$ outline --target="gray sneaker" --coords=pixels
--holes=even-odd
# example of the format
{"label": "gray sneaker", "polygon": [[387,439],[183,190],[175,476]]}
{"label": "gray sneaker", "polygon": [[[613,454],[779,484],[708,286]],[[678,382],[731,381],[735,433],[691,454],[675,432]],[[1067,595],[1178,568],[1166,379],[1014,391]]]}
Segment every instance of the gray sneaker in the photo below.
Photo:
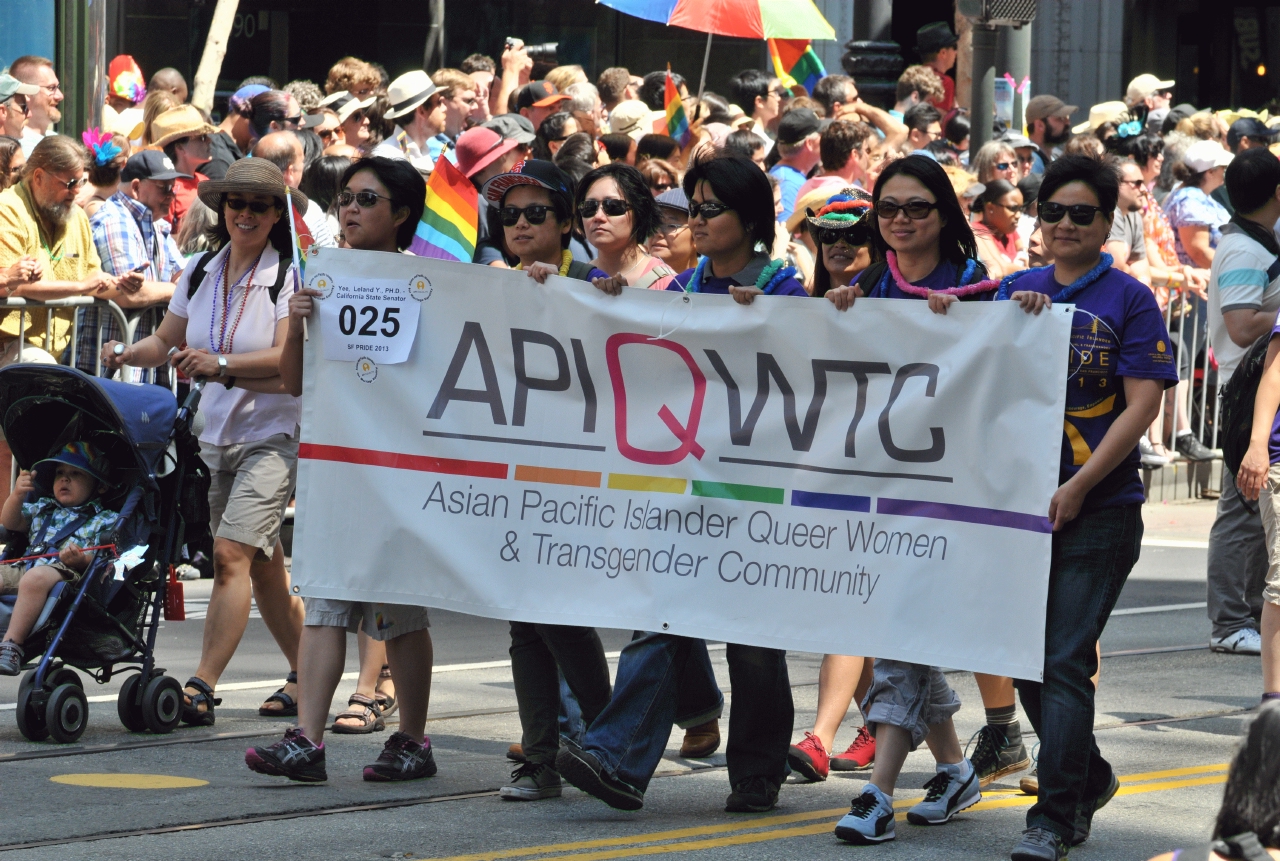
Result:
{"label": "gray sneaker", "polygon": [[513,771],[511,782],[500,789],[499,794],[504,800],[527,801],[558,797],[562,795],[562,786],[559,774],[550,765],[524,762]]}
{"label": "gray sneaker", "polygon": [[1040,827],[1033,827],[1024,831],[1022,837],[1010,854],[1011,861],[1059,861],[1067,857],[1068,849],[1060,837],[1050,830]]}
{"label": "gray sneaker", "polygon": [[960,763],[968,768],[966,777],[960,778],[952,771],[956,766],[938,766],[938,774],[924,785],[927,796],[908,811],[907,818],[910,823],[917,825],[938,825],[946,823],[956,814],[979,802],[982,798],[977,770],[967,761]]}
{"label": "gray sneaker", "polygon": [[24,661],[24,653],[21,645],[8,640],[0,641],[0,675],[7,676],[17,676]]}

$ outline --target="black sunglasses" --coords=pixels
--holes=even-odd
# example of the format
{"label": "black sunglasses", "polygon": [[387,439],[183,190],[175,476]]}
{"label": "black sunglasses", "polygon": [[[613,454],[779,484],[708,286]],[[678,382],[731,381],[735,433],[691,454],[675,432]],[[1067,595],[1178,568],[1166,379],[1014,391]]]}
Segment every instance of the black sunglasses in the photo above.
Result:
{"label": "black sunglasses", "polygon": [[1000,162],[995,164],[995,168],[999,170],[1007,170],[1014,166],[1014,163],[1008,162]]}
{"label": "black sunglasses", "polygon": [[342,190],[336,197],[336,201],[339,207],[347,207],[353,202],[357,203],[361,208],[371,208],[377,205],[378,200],[392,201],[390,197],[379,195],[374,192],[367,190],[352,192],[348,190]]}
{"label": "black sunglasses", "polygon": [[814,237],[817,242],[824,245],[834,245],[843,240],[847,246],[856,247],[866,245],[870,239],[870,230],[867,225],[861,223],[839,228],[825,227],[815,228]]}
{"label": "black sunglasses", "polygon": [[270,203],[262,201],[250,201],[240,198],[227,198],[225,201],[225,206],[234,211],[242,211],[247,207],[252,213],[259,214],[263,214],[277,205],[274,203]]}
{"label": "black sunglasses", "polygon": [[530,225],[541,225],[546,221],[548,214],[553,210],[551,206],[538,204],[521,208],[513,206],[504,206],[500,211],[501,224],[506,227],[513,227],[518,223],[522,215]]}
{"label": "black sunglasses", "polygon": [[1105,212],[1101,207],[1084,204],[1077,204],[1068,206],[1057,202],[1041,202],[1039,206],[1038,213],[1041,221],[1052,224],[1060,222],[1064,216],[1069,216],[1071,221],[1080,226],[1087,226],[1094,222],[1095,214]]}
{"label": "black sunglasses", "polygon": [[606,215],[612,217],[619,217],[623,215],[630,209],[630,205],[624,200],[613,198],[588,199],[579,204],[578,213],[582,218],[587,219],[594,217],[599,209],[603,208]]}
{"label": "black sunglasses", "polygon": [[921,200],[913,200],[903,205],[890,201],[882,200],[875,204],[875,211],[880,218],[887,220],[893,220],[899,211],[903,211],[911,220],[924,220],[932,210],[937,208],[939,204]]}
{"label": "black sunglasses", "polygon": [[709,202],[690,202],[688,208],[690,220],[695,219],[701,216],[707,219],[714,218],[732,209],[733,208],[721,203]]}

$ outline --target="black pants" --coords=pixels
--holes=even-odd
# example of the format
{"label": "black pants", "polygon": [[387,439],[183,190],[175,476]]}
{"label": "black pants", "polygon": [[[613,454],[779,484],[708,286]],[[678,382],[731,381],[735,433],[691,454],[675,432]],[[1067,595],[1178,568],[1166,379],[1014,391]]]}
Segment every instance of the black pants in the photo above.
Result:
{"label": "black pants", "polygon": [[514,622],[510,622],[512,673],[522,729],[522,745],[527,762],[553,765],[559,748],[560,672],[579,703],[584,724],[589,726],[610,700],[609,671],[599,636],[594,628]]}

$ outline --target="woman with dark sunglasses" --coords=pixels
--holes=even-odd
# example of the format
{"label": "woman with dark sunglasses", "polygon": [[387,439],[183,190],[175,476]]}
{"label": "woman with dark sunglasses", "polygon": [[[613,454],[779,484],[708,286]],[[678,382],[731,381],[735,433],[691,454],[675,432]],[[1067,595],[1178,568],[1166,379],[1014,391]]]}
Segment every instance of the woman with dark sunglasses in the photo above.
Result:
{"label": "woman with dark sunglasses", "polygon": [[1176,384],[1178,375],[1167,332],[1154,296],[1144,284],[1112,267],[1110,255],[1100,252],[1110,230],[1119,192],[1115,169],[1089,157],[1063,156],[1045,170],[1039,196],[1039,217],[1044,243],[1055,264],[1011,275],[1002,283],[997,298],[1018,301],[1027,312],[1036,312],[1055,303],[1073,303],[1077,310],[1072,332],[1059,486],[1048,506],[1053,535],[1047,606],[1043,681],[1016,681],[1022,704],[1041,741],[1038,762],[1039,800],[1027,814],[1027,827],[1012,859],[1060,858],[1088,837],[1092,814],[1114,795],[1119,783],[1094,740],[1094,684],[1090,681],[1098,666],[1096,644],[1137,556],[1143,530],[1141,508],[1144,498],[1138,443],[1159,412],[1165,389]]}
{"label": "woman with dark sunglasses", "polygon": [[621,286],[660,290],[667,289],[676,273],[661,260],[646,253],[644,245],[658,226],[658,210],[643,175],[631,165],[612,163],[595,169],[584,176],[577,189],[575,208],[585,238],[598,253],[592,264],[605,272]]}
{"label": "woman with dark sunglasses", "polygon": [[824,297],[831,288],[848,286],[871,263],[869,217],[872,212],[871,196],[861,188],[848,187],[831,196],[816,212],[807,209],[808,231],[814,242],[818,258],[814,271],[813,297]]}
{"label": "woman with dark sunglasses", "polygon": [[984,191],[977,198],[974,208],[979,218],[971,224],[980,258],[994,279],[1027,268],[1026,248],[1018,233],[1019,221],[1023,211],[1023,197],[1018,187],[1003,179],[995,179],[987,183]]}

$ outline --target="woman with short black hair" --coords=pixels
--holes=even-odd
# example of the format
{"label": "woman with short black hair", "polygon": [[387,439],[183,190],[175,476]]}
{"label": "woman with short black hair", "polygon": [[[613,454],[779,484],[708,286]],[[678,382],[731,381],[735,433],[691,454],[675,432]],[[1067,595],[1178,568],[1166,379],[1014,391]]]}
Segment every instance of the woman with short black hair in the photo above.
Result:
{"label": "woman with short black hair", "polygon": [[984,190],[975,201],[975,211],[980,217],[971,224],[981,260],[993,277],[998,278],[1027,267],[1026,248],[1018,234],[1019,220],[1023,210],[1023,201],[1021,190],[1006,179],[993,179],[987,183]]}
{"label": "woman with short black hair", "polygon": [[547,116],[541,123],[533,142],[533,154],[536,159],[552,161],[564,142],[572,135],[577,134],[580,130],[576,119],[567,110]]}
{"label": "woman with short black hair", "polygon": [[578,183],[575,206],[580,228],[597,254],[591,265],[604,271],[621,286],[664,290],[676,273],[659,259],[648,254],[643,247],[658,225],[658,211],[645,179],[637,169],[626,164],[612,163],[592,170]]}

